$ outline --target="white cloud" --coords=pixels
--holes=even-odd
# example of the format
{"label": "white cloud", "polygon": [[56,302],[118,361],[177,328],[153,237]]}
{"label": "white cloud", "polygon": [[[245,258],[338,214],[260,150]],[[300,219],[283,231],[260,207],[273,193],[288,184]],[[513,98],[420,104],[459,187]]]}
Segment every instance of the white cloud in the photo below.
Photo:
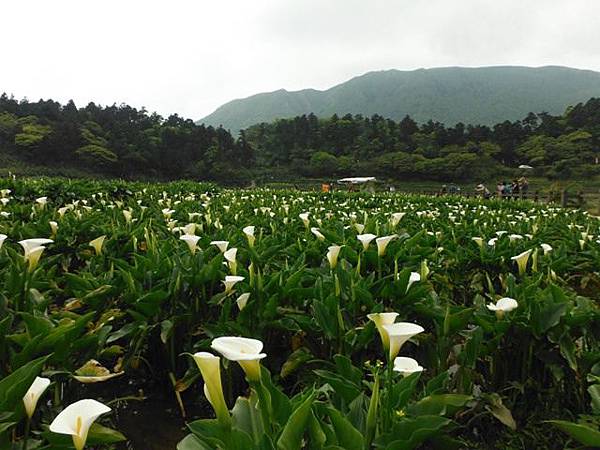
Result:
{"label": "white cloud", "polygon": [[127,103],[166,115],[174,112],[197,120],[231,99],[283,88],[292,90],[310,87],[323,89],[368,71],[392,68],[403,69],[446,66],[476,66],[510,64],[535,66],[553,64],[600,70],[600,2],[593,0],[456,0],[369,0],[232,0],[219,2],[194,0],[151,1],[131,0],[80,1],[72,0],[22,0],[0,3],[0,39],[3,43],[0,90],[33,100],[51,98],[64,102],[72,97],[80,107],[91,101],[102,104]]}

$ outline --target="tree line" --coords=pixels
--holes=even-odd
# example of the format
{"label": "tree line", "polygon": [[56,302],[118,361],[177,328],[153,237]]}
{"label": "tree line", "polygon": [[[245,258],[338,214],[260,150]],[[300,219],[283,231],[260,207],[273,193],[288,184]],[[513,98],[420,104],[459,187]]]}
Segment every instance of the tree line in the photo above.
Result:
{"label": "tree line", "polygon": [[58,169],[67,167],[98,175],[162,180],[184,178],[242,184],[254,180],[283,180],[301,176],[320,177],[371,175],[393,179],[467,180],[511,173],[511,169],[521,164],[532,165],[536,173],[553,179],[590,177],[600,173],[600,99],[595,98],[567,109],[564,114],[557,116],[546,113],[529,113],[523,120],[502,122],[492,126],[457,124],[453,126],[431,121],[420,125],[408,116],[397,122],[380,116],[347,115],[319,118],[312,114],[255,125],[234,136],[222,127],[204,126],[174,114],[165,119],[157,114],[123,104],[103,107],[91,103],[80,109],[71,101],[64,105],[51,100],[20,101],[3,94],[0,98],[0,156],[32,165]]}

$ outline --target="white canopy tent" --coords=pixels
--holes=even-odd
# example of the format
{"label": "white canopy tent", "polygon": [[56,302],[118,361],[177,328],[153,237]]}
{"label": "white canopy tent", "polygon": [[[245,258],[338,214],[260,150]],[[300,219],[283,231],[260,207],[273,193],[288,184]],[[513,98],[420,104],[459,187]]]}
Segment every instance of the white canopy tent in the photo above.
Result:
{"label": "white canopy tent", "polygon": [[366,183],[370,181],[376,181],[376,177],[351,177],[347,178],[344,178],[337,180],[338,183],[343,184],[362,184]]}

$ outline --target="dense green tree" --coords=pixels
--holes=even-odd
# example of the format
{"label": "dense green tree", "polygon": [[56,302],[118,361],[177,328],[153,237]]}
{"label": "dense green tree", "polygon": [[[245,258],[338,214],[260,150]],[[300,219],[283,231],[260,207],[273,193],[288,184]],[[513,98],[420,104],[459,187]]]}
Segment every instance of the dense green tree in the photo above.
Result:
{"label": "dense green tree", "polygon": [[408,115],[397,122],[376,114],[370,117],[348,114],[323,119],[311,114],[254,125],[240,132],[236,139],[225,128],[200,125],[175,114],[166,118],[125,104],[102,106],[91,103],[79,109],[72,100],[63,106],[51,100],[19,101],[3,93],[0,97],[0,152],[28,163],[42,164],[50,169],[67,167],[109,176],[169,179],[185,177],[235,183],[248,183],[252,178],[275,179],[286,177],[373,175],[386,178],[458,180],[463,179],[482,179],[502,172],[503,168],[526,164],[534,165],[537,174],[558,178],[574,176],[590,176],[600,173],[600,99],[593,99],[570,108],[561,116],[532,112],[519,121],[505,121],[492,126],[456,124],[449,126],[431,120],[420,125]]}

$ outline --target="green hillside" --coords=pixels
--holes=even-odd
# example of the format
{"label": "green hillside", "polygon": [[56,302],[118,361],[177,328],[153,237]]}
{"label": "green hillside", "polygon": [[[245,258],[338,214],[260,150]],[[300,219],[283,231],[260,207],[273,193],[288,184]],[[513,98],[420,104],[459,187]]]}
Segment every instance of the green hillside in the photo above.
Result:
{"label": "green hillside", "polygon": [[523,118],[529,111],[561,114],[566,107],[600,95],[600,73],[592,71],[553,66],[537,68],[505,66],[501,67],[467,68],[453,67],[407,71],[391,70],[367,73],[324,91],[309,89],[293,92],[282,90],[259,94],[227,103],[199,122],[207,125],[222,126],[235,132],[257,123],[270,122],[278,118],[288,118],[312,112],[320,117],[328,117],[334,114],[361,114],[369,116],[375,114],[398,120],[407,115],[422,123],[432,120],[452,125],[459,122],[490,125],[506,120],[517,120]]}

